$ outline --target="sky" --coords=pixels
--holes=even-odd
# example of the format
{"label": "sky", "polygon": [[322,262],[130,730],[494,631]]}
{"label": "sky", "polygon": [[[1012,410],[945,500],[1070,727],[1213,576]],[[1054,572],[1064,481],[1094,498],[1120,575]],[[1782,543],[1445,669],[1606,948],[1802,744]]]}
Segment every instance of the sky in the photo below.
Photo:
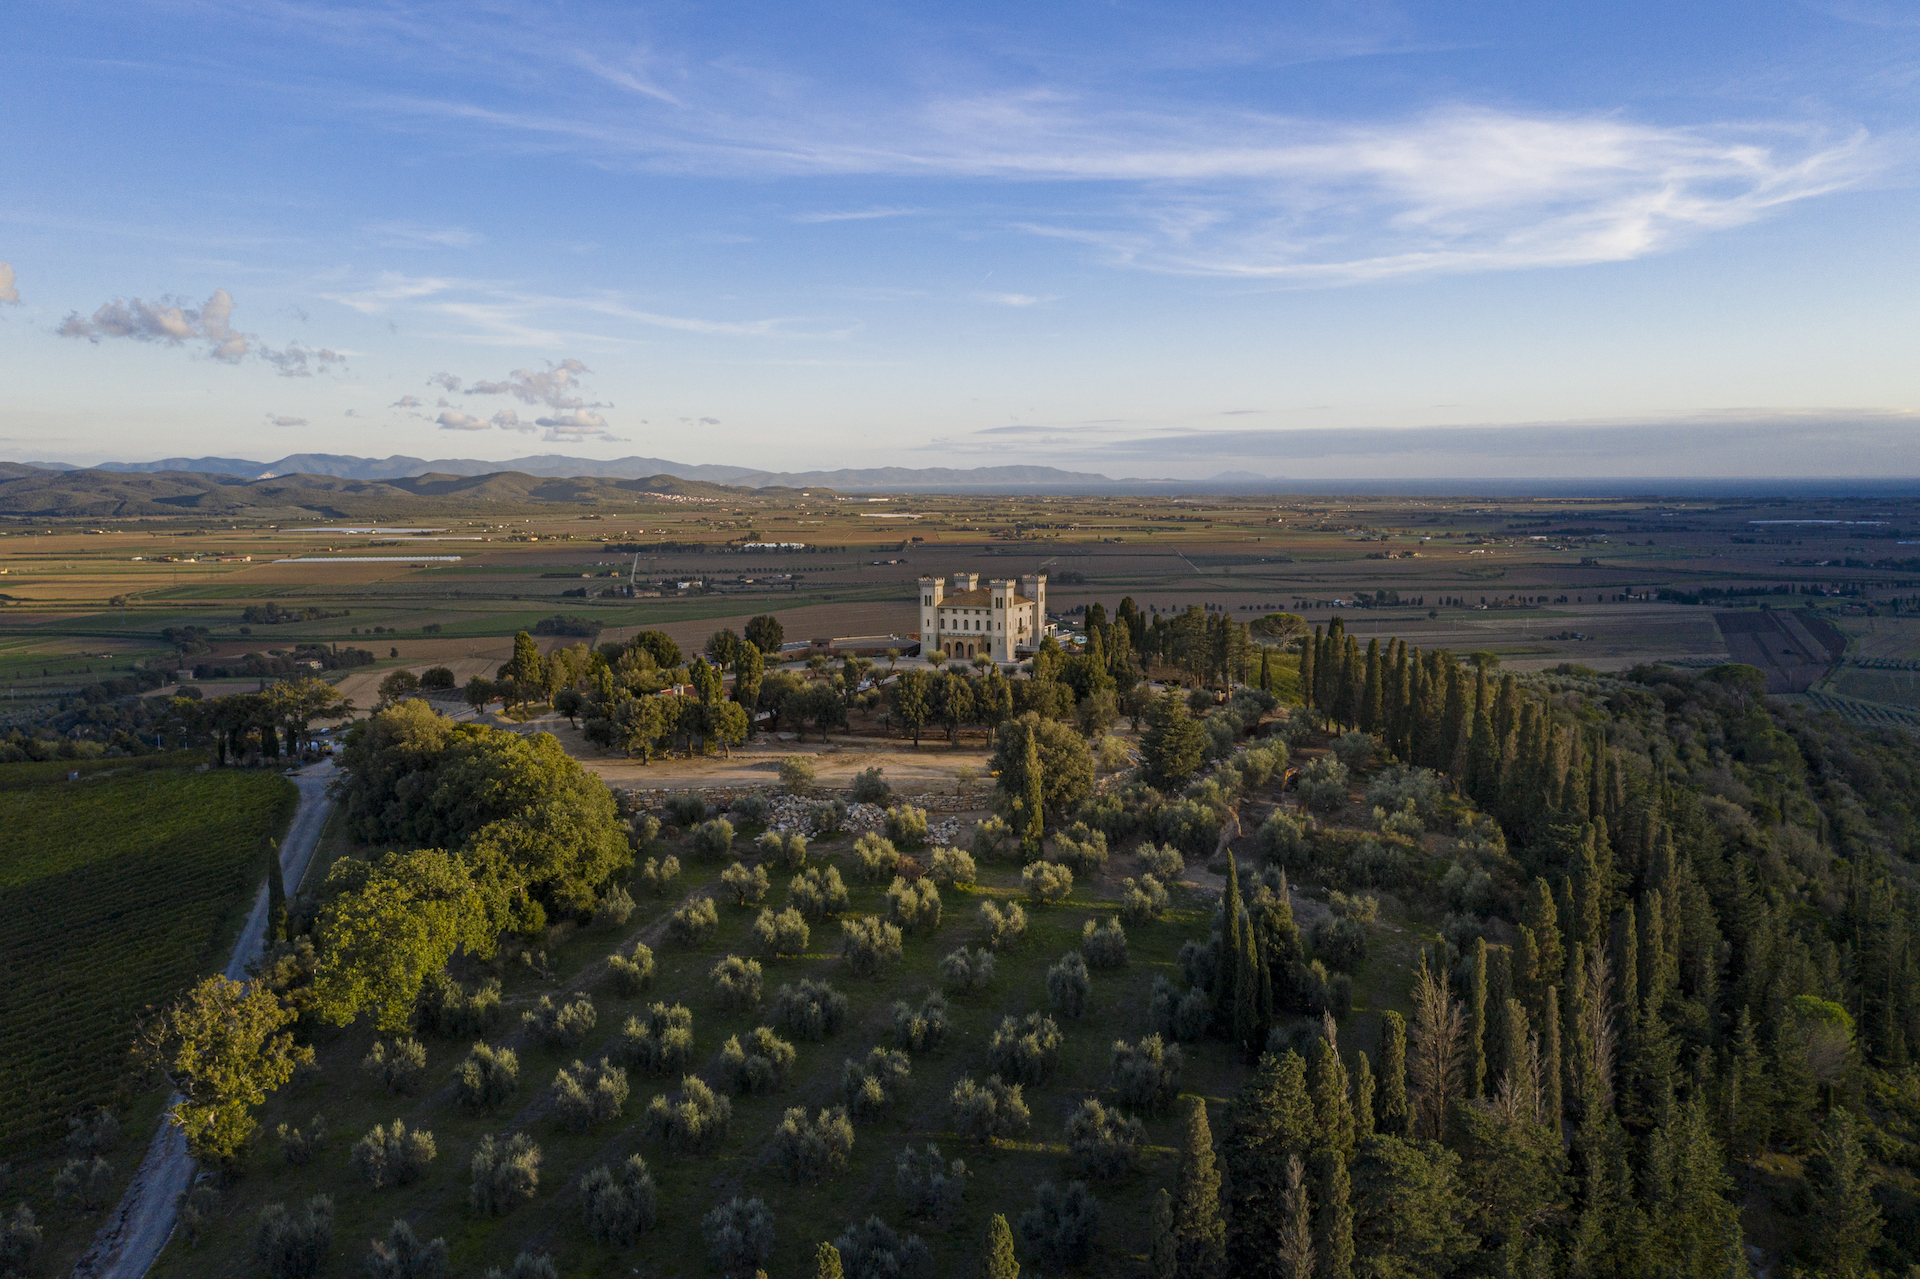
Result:
{"label": "sky", "polygon": [[376,3],[15,0],[0,47],[0,459],[86,462],[210,455],[269,461],[294,452],[500,459],[546,453],[767,467],[1051,465],[1124,477],[1920,476],[1919,5],[1891,0],[1750,0],[1690,3],[928,4]]}

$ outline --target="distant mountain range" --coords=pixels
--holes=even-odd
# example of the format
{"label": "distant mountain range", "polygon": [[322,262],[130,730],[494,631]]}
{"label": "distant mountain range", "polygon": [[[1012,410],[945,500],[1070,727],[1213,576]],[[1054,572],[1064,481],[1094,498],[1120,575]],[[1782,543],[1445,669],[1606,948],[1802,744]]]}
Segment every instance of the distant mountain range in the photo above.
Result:
{"label": "distant mountain range", "polygon": [[[720,464],[691,464],[639,456],[600,460],[549,454],[494,461],[474,459],[424,459],[399,455],[379,459],[327,454],[294,454],[269,463],[222,457],[172,458],[151,462],[110,462],[87,468],[61,463],[37,462],[24,464],[42,470],[65,471],[88,469],[126,473],[170,472],[227,475],[247,480],[307,475],[359,480],[392,480],[430,475],[475,476],[512,472],[539,477],[637,479],[666,475],[686,480],[743,487],[827,488],[845,491],[880,490],[893,492],[1049,490],[1089,486],[1104,488],[1117,482],[1104,475],[1040,466],[1000,466],[965,469],[892,467],[784,473]],[[1169,481],[1127,481],[1131,483],[1180,483]]]}

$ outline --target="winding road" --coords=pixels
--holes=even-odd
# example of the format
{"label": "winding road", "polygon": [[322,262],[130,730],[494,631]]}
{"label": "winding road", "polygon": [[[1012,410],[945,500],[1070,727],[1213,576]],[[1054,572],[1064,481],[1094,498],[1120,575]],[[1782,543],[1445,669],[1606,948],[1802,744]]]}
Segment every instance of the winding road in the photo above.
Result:
{"label": "winding road", "polygon": [[[73,1272],[75,1279],[141,1279],[156,1260],[175,1227],[177,1198],[191,1185],[194,1167],[180,1130],[164,1117],[120,1203],[109,1216]],[[333,804],[327,790],[337,771],[331,759],[300,770],[291,777],[299,791],[298,805],[280,849],[281,864],[289,892],[297,892]],[[268,886],[263,882],[224,972],[233,981],[246,979],[248,966],[261,955],[268,922]]]}

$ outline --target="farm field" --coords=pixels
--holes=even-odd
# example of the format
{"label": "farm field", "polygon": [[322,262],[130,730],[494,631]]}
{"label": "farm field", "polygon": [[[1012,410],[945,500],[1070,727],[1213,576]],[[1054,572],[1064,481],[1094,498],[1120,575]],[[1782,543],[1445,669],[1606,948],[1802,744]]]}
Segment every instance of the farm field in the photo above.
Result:
{"label": "farm field", "polygon": [[[989,1215],[1025,1211],[1037,1183],[1083,1177],[1067,1154],[1062,1125],[1084,1097],[1113,1101],[1107,1080],[1111,1045],[1150,1033],[1144,1012],[1156,976],[1178,981],[1177,953],[1184,940],[1205,938],[1221,878],[1193,862],[1161,921],[1128,925],[1129,961],[1121,970],[1096,971],[1085,1015],[1056,1018],[1066,1038],[1052,1079],[1026,1091],[1032,1128],[1022,1137],[978,1148],[955,1133],[947,1099],[958,1080],[988,1076],[987,1040],[1002,1017],[1048,1010],[1047,968],[1080,945],[1083,924],[1116,913],[1120,878],[1141,873],[1133,848],[1114,854],[1098,876],[1077,880],[1068,902],[1043,908],[1025,900],[1016,863],[985,865],[974,888],[943,887],[939,927],[906,939],[903,958],[869,980],[848,971],[836,922],[815,923],[804,955],[784,960],[762,956],[749,928],[758,909],[722,902],[712,940],[688,947],[666,937],[666,917],[683,902],[718,893],[721,863],[701,861],[683,837],[648,848],[649,855],[677,854],[685,869],[669,897],[635,895],[640,908],[624,926],[557,927],[542,952],[552,976],[511,960],[463,971],[469,983],[490,972],[503,980],[506,1015],[486,1040],[519,1053],[519,1088],[497,1112],[472,1114],[455,1105],[449,1079],[471,1041],[423,1036],[428,1055],[424,1081],[413,1096],[392,1096],[358,1067],[377,1036],[368,1025],[317,1033],[318,1070],[278,1091],[261,1114],[262,1132],[205,1240],[191,1249],[177,1236],[154,1272],[157,1276],[254,1275],[251,1226],[263,1205],[327,1193],[335,1201],[335,1243],[322,1275],[358,1274],[369,1243],[397,1217],[451,1245],[451,1274],[477,1274],[524,1251],[551,1254],[561,1275],[710,1274],[699,1218],[732,1195],[762,1197],[776,1218],[768,1274],[808,1274],[815,1245],[874,1214],[928,1242],[939,1274],[972,1274]],[[828,981],[850,1001],[844,1026],[818,1043],[797,1038],[793,1079],[766,1095],[734,1095],[730,1128],[715,1154],[681,1156],[642,1136],[640,1117],[653,1095],[678,1091],[679,1079],[630,1070],[631,1094],[619,1119],[573,1134],[558,1121],[548,1090],[557,1070],[609,1048],[626,1020],[658,1000],[693,1011],[694,1071],[723,1091],[717,1053],[727,1039],[770,1023],[775,990],[804,978]],[[911,1077],[882,1117],[857,1121],[850,1169],[818,1185],[788,1183],[772,1163],[772,1134],[786,1108],[843,1105],[842,1063],[894,1045],[894,1001],[916,1005],[941,986],[938,960],[956,947],[982,945],[980,903],[1024,901],[1031,924],[1024,941],[1002,953],[995,981],[984,993],[950,996],[950,1032],[941,1048],[911,1054]],[[1118,1180],[1092,1183],[1102,1205],[1101,1245],[1086,1272],[1139,1266],[1148,1245],[1150,1194],[1173,1178],[1179,1127],[1171,1111],[1148,1116],[1140,1164]],[[660,1191],[661,1222],[630,1249],[596,1244],[585,1230],[579,1178],[596,1164],[618,1165],[632,1152],[644,1156]],[[477,1215],[467,1203],[468,1161],[483,1135],[525,1131],[542,1149],[538,1195],[499,1219]],[[363,1132],[397,1118],[432,1133],[439,1155],[413,1186],[372,1191],[353,1173],[348,1150]],[[970,1171],[963,1212],[945,1225],[911,1217],[893,1183],[897,1155],[930,1142]],[[1239,1055],[1210,1040],[1188,1046],[1180,1091],[1222,1105],[1248,1076]],[[520,1014],[548,994],[561,1003],[583,994],[594,1003],[595,1025],[576,1047],[549,1047],[519,1027]],[[1374,1004],[1362,993],[1347,1024],[1353,1047],[1374,1051],[1382,1000],[1401,1005],[1399,926],[1382,921],[1383,970]],[[753,1009],[731,1012],[716,999],[708,972],[727,954],[756,957],[764,964],[764,993]],[[852,891],[850,915],[885,911],[882,888],[856,879],[849,835],[810,845],[810,866],[837,866]],[[303,1126],[318,1113],[330,1134],[326,1149],[305,1166],[289,1165],[268,1135],[281,1122]],[[640,941],[652,948],[658,966],[650,988],[634,996],[619,993],[605,958]],[[1243,814],[1249,833],[1274,801],[1271,794],[1250,797]],[[768,905],[782,905],[791,873],[772,867]],[[1303,895],[1295,897],[1303,930],[1326,911]],[[1250,874],[1258,867],[1250,837],[1234,842]],[[743,826],[736,850],[758,829]]]}

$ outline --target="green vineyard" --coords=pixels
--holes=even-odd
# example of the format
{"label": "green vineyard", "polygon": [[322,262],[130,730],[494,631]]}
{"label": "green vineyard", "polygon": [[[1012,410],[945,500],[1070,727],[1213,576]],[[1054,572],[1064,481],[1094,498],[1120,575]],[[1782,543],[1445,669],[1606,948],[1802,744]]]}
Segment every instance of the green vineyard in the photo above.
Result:
{"label": "green vineyard", "polygon": [[65,1116],[83,1105],[106,1101],[123,1072],[135,1017],[144,1006],[164,1001],[198,977],[219,969],[261,877],[264,850],[289,821],[297,798],[294,787],[279,775],[230,771],[198,773],[175,769],[46,781],[36,786],[0,791],[0,985],[0,1155],[29,1149],[65,1132]]}

